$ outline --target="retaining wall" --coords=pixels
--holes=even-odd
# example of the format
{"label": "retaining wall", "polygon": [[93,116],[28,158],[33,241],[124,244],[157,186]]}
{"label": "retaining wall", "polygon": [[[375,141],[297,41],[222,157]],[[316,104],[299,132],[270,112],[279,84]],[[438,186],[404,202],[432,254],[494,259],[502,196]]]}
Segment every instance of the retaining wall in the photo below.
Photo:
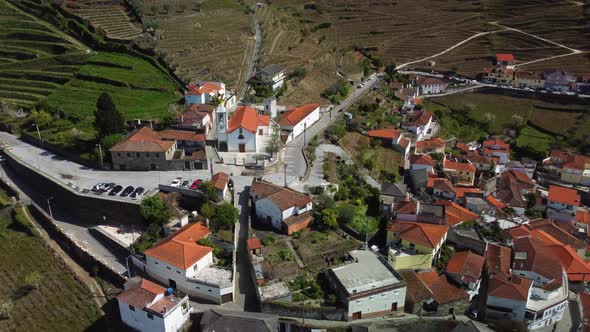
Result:
{"label": "retaining wall", "polygon": [[346,310],[342,308],[316,307],[303,310],[303,307],[297,305],[266,301],[261,303],[261,311],[264,313],[270,313],[285,317],[296,317],[300,318],[303,317],[309,319],[327,320],[338,321],[346,321],[347,317]]}

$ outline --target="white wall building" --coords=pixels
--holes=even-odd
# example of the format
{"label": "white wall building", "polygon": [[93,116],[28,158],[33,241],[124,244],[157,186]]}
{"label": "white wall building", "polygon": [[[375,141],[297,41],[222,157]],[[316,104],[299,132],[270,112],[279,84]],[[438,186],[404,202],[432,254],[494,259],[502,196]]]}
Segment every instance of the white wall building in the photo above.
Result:
{"label": "white wall building", "polygon": [[280,117],[279,123],[281,130],[290,132],[286,141],[288,142],[302,134],[306,130],[310,128],[313,124],[319,120],[320,116],[320,104],[308,104],[288,110],[282,113]]}
{"label": "white wall building", "polygon": [[280,88],[284,85],[285,81],[286,71],[284,67],[274,64],[272,64],[260,70],[256,73],[256,78],[262,83],[271,87],[272,87],[272,90],[276,90]]}
{"label": "white wall building", "polygon": [[356,250],[349,253],[353,261],[344,265],[330,269],[327,273],[335,292],[347,310],[348,321],[386,315],[397,312],[403,312],[406,294],[406,284],[400,276],[385,262],[381,259],[374,252],[366,250]]}
{"label": "white wall building", "polygon": [[192,85],[187,86],[187,90],[185,92],[185,105],[189,106],[193,104],[204,104],[209,103],[212,99],[218,97],[223,99],[226,93],[225,84],[221,82],[199,82],[199,83]]}
{"label": "white wall building", "polygon": [[233,273],[231,269],[214,266],[212,248],[200,245],[196,242],[210,234],[209,229],[200,223],[194,223],[185,226],[164,240],[145,251],[146,260],[145,265],[145,270],[150,276],[171,287],[179,290],[193,297],[218,303],[233,302]]}
{"label": "white wall building", "polygon": [[402,129],[409,131],[415,134],[417,138],[416,139],[417,141],[421,141],[425,139],[425,136],[431,134],[432,128],[432,113],[422,110],[418,111],[414,111],[410,117],[410,121],[401,124]]}
{"label": "white wall building", "polygon": [[575,219],[576,212],[580,206],[581,202],[581,197],[575,189],[568,188],[554,185],[550,185],[550,186],[547,198],[547,209],[548,217],[560,221],[571,221]]}
{"label": "white wall building", "polygon": [[227,117],[227,112],[222,112],[218,113],[218,147],[221,151],[238,152],[252,152],[257,153],[264,152],[266,141],[273,133],[270,116],[268,115],[259,115],[255,109],[247,106],[240,106],[233,114],[228,124]]}
{"label": "white wall building", "polygon": [[432,94],[436,94],[440,93],[445,92],[448,86],[448,82],[447,82],[442,79],[436,77],[426,76],[418,76],[416,79],[416,85],[418,88],[418,95]]}
{"label": "white wall building", "polygon": [[121,319],[127,325],[139,331],[146,332],[175,332],[181,330],[190,317],[190,306],[188,296],[180,297],[169,292],[163,287],[147,280],[135,277],[125,283],[125,291],[117,297]]}

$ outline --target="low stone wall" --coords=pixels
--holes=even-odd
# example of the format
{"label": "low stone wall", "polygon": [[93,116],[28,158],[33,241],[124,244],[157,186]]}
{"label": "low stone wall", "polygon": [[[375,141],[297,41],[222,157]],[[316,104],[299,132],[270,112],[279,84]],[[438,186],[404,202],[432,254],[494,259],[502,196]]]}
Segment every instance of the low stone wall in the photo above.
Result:
{"label": "low stone wall", "polygon": [[261,303],[261,311],[265,313],[277,314],[277,315],[285,317],[303,317],[307,319],[329,320],[338,321],[346,321],[347,317],[346,310],[342,308],[322,307],[306,308],[304,311],[302,306],[286,303],[265,301]]}

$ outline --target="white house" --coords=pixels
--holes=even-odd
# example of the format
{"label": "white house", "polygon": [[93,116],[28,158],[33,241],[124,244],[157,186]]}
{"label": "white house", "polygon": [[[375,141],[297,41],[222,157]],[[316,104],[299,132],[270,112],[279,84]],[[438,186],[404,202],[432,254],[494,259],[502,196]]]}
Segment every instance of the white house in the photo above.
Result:
{"label": "white house", "polygon": [[432,113],[422,110],[414,111],[409,117],[411,118],[406,122],[401,125],[402,129],[409,131],[413,133],[417,136],[417,141],[420,141],[424,139],[426,135],[430,134],[432,130]]}
{"label": "white house", "polygon": [[312,219],[311,212],[313,205],[311,198],[309,196],[286,187],[281,187],[265,181],[261,181],[254,179],[250,189],[250,195],[256,211],[257,220],[272,226],[276,229],[289,235],[308,226]]}
{"label": "white house", "polygon": [[550,185],[547,200],[547,212],[549,218],[559,221],[573,221],[575,218],[576,212],[580,205],[581,197],[575,189],[568,188],[554,185]]}
{"label": "white house", "polygon": [[419,155],[415,154],[410,156],[410,169],[413,171],[422,169],[426,169],[427,173],[434,174],[437,163],[430,155]]}
{"label": "white house", "polygon": [[295,108],[289,109],[281,114],[279,122],[281,130],[290,132],[287,139],[287,142],[297,137],[319,120],[320,116],[320,104],[308,104]]}
{"label": "white house", "polygon": [[188,296],[181,297],[174,295],[174,293],[159,285],[142,278],[136,277],[126,282],[124,286],[125,291],[117,297],[120,315],[123,322],[130,327],[139,331],[146,332],[175,332],[181,330],[190,317],[190,306]]}
{"label": "white house", "polygon": [[448,82],[442,79],[436,77],[426,76],[418,76],[416,79],[416,85],[418,89],[418,95],[432,94],[436,94],[445,92],[448,86]]}
{"label": "white house", "polygon": [[485,259],[484,257],[470,251],[460,251],[453,254],[449,260],[445,270],[448,277],[464,287],[467,288],[470,302],[474,296],[478,294],[481,281],[481,275]]}
{"label": "white house", "polygon": [[331,285],[346,309],[348,320],[354,320],[387,315],[398,312],[404,312],[406,293],[406,285],[401,276],[373,252],[368,250],[356,250],[349,253],[353,260],[341,266],[329,269],[327,273]]}
{"label": "white house", "polygon": [[223,111],[217,112],[218,124],[218,147],[220,151],[239,152],[263,152],[267,141],[273,132],[270,115],[261,115],[253,108],[246,106],[239,106],[232,116],[226,128],[227,118],[227,112]]}
{"label": "white house", "polygon": [[221,82],[199,82],[197,83],[188,85],[185,94],[185,105],[189,106],[193,104],[205,104],[210,102],[214,98],[223,98],[226,92],[225,88],[225,84]]}
{"label": "white house", "polygon": [[276,90],[280,88],[284,85],[284,82],[286,74],[286,70],[281,65],[271,64],[259,70],[256,74],[256,79],[263,84],[272,87],[272,90]]}
{"label": "white house", "polygon": [[403,154],[404,158],[404,162],[409,159],[409,154],[411,147],[411,143],[409,139],[405,137],[403,132],[399,130],[391,129],[378,129],[374,130],[369,130],[367,133],[368,136],[374,139],[378,139],[390,143],[394,149]]}
{"label": "white house", "polygon": [[482,154],[485,156],[498,158],[498,163],[503,164],[507,163],[510,159],[510,145],[502,140],[498,139],[490,139],[492,140],[487,140],[482,143]]}
{"label": "white house", "polygon": [[227,173],[223,172],[219,172],[214,174],[213,175],[210,181],[213,186],[217,192],[219,201],[223,201],[224,199],[228,198],[228,184],[230,176]]}
{"label": "white house", "polygon": [[210,235],[209,229],[201,223],[193,223],[185,226],[165,239],[144,252],[146,257],[145,270],[150,276],[169,286],[193,297],[210,301],[219,304],[233,301],[233,275],[231,270],[214,266],[213,251],[211,247],[200,245],[196,242]]}

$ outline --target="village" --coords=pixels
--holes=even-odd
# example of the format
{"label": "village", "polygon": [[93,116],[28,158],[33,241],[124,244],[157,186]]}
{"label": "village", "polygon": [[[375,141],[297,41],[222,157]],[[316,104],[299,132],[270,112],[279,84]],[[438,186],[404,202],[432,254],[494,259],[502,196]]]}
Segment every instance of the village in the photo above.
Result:
{"label": "village", "polygon": [[[359,83],[352,82],[353,96],[343,105],[323,106],[319,104],[280,106],[273,94],[258,98],[259,103],[244,104],[221,82],[192,82],[185,88],[184,108],[167,127],[134,120],[129,136],[109,149],[111,171],[135,177],[140,172],[157,172],[139,188],[106,182],[68,185],[79,194],[116,201],[134,201],[158,210],[171,205],[173,213],[164,216],[157,233],[150,229],[98,226],[100,240],[115,251],[129,252],[124,290],[117,298],[121,321],[136,330],[177,331],[193,321],[195,312],[201,313],[200,325],[204,332],[244,325],[256,331],[304,328],[306,321],[321,327],[323,321],[370,324],[374,318],[387,317],[394,327],[396,319],[424,317],[459,320],[457,329],[475,331],[510,328],[545,331],[566,330],[585,324],[580,318],[590,314],[590,298],[586,284],[590,277],[587,246],[590,240],[590,157],[554,146],[545,159],[537,160],[514,153],[509,135],[468,142],[446,137],[434,113],[424,104],[424,99],[476,84],[434,73],[397,72],[375,73]],[[514,56],[498,53],[496,68],[483,70],[482,83],[511,89],[534,90],[566,94],[586,91],[589,82],[558,71],[535,74],[513,70]],[[258,70],[249,83],[275,93],[285,85],[287,70],[272,64]],[[247,301],[238,276],[249,279],[259,313],[234,311],[236,303]],[[361,154],[378,148],[396,157],[376,175],[373,160],[362,160]],[[366,142],[351,151],[342,142],[352,135]],[[366,95],[378,101],[376,108],[358,105],[355,99]],[[23,158],[15,147],[3,149],[13,165]],[[384,121],[375,119],[373,114],[382,114]],[[286,323],[285,316],[298,319]]]}

